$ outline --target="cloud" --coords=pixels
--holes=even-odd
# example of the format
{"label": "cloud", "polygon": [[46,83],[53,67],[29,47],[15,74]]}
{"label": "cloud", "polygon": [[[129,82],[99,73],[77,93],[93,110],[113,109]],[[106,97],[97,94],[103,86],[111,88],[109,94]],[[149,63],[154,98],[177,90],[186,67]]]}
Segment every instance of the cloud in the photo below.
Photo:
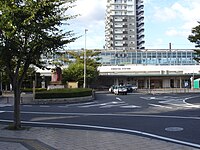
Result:
{"label": "cloud", "polygon": [[184,4],[176,3],[172,6],[172,9],[177,12],[178,19],[183,20],[184,23],[182,27],[184,29],[190,29],[195,26],[197,25],[197,21],[200,20],[199,12],[200,4],[198,3],[194,0],[189,0],[191,1],[186,1],[185,6]]}
{"label": "cloud", "polygon": [[200,5],[199,1],[197,0],[177,0],[177,1],[169,3],[168,4],[163,6],[163,8],[161,5],[154,3],[156,4],[154,8],[154,13],[153,18],[154,16],[154,22],[159,22],[160,24],[164,23],[163,26],[165,26],[166,29],[165,34],[168,36],[173,37],[181,36],[187,38],[190,33],[192,28],[198,25],[197,21],[199,21],[200,19],[199,13]]}
{"label": "cloud", "polygon": [[162,8],[156,7],[155,8],[154,18],[158,21],[158,20],[161,21],[165,21],[163,22],[167,21],[172,20],[177,18],[176,10],[175,12],[173,9],[165,7],[166,8]]}
{"label": "cloud", "polygon": [[176,36],[180,33],[175,29],[169,29],[171,30],[166,31],[166,35],[171,36]]}
{"label": "cloud", "polygon": [[80,14],[80,16],[76,18],[78,19],[76,20],[78,20],[85,23],[91,23],[88,21],[95,21],[104,20],[105,16],[105,12],[106,0],[77,0],[75,4],[76,6],[73,8],[72,12],[75,14]]}
{"label": "cloud", "polygon": [[71,21],[70,22],[70,29],[72,29],[76,34],[78,36],[82,35],[82,37],[75,41],[75,42],[68,45],[68,48],[73,49],[80,49],[85,47],[85,29],[88,29],[86,40],[87,38],[86,45],[88,49],[100,48],[103,48],[104,43],[105,39],[104,41],[105,35],[104,37],[105,22],[106,2],[106,0],[77,0],[75,4],[76,5],[71,11],[72,14],[80,14],[79,16]]}
{"label": "cloud", "polygon": [[175,29],[174,27],[174,29],[170,29],[165,32],[166,35],[169,36],[178,36],[185,37],[189,35],[191,33],[187,30]]}

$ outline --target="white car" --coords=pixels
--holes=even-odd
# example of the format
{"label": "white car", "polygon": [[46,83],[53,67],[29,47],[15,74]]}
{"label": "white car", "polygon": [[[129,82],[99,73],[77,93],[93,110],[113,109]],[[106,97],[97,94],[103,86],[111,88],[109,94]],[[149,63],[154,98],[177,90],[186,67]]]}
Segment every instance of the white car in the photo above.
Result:
{"label": "white car", "polygon": [[128,84],[127,86],[126,84],[127,91],[128,93],[132,93],[132,92],[137,90],[139,88],[135,85]]}
{"label": "white car", "polygon": [[127,88],[124,86],[115,86],[113,90],[113,92],[115,95],[124,94],[122,95],[127,95]]}
{"label": "white car", "polygon": [[109,92],[113,93],[114,87],[117,85],[113,85],[109,88]]}

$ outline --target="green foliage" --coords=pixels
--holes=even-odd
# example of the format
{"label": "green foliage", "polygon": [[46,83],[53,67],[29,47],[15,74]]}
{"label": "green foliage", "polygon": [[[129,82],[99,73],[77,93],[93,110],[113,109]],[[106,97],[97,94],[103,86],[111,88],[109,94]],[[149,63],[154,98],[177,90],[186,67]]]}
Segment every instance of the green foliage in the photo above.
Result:
{"label": "green foliage", "polygon": [[[68,68],[63,70],[62,81],[64,83],[68,82],[66,81],[74,82],[78,82],[78,83],[80,87],[83,83],[84,77],[84,65],[80,63],[72,63],[74,64],[70,64]],[[97,78],[98,74],[98,73],[97,69],[91,66],[87,66],[86,69],[87,74],[86,72],[86,74],[87,84],[91,83],[93,81]]]}
{"label": "green foliage", "polygon": [[[98,51],[86,50],[86,60],[87,66],[92,66],[96,68],[101,64],[98,62],[101,58],[97,56],[101,53]],[[73,57],[75,59],[75,63],[82,63],[83,65],[84,61],[84,51],[80,52],[70,51],[65,52],[67,53]],[[74,63],[74,62],[70,62],[73,63]]]}
{"label": "green foliage", "polygon": [[[192,35],[189,35],[188,40],[191,42],[196,44],[195,47],[200,47],[200,25],[199,25],[195,27],[192,29]],[[200,22],[198,22],[199,24],[200,24]]]}
{"label": "green foliage", "polygon": [[0,3],[0,64],[1,68],[3,67],[8,75],[13,87],[14,93],[14,124],[15,128],[21,128],[20,117],[20,91],[22,84],[23,80],[30,65],[36,66],[40,68],[44,68],[46,67],[44,63],[41,58],[42,55],[48,54],[52,54],[61,49],[67,44],[76,40],[77,39],[71,31],[65,31],[65,32],[61,29],[62,25],[67,25],[67,21],[74,18],[76,16],[67,15],[67,10],[72,7],[72,3],[76,0],[1,0]]}
{"label": "green foliage", "polygon": [[44,99],[59,98],[69,98],[78,97],[91,96],[92,94],[92,89],[85,89],[81,88],[77,88],[75,89],[55,89],[42,92],[37,92],[35,96],[36,99]]}
{"label": "green foliage", "polygon": [[[33,92],[33,88],[25,88],[20,90],[23,92]],[[38,92],[46,91],[48,89],[44,88],[35,88],[35,91]]]}
{"label": "green foliage", "polygon": [[[12,81],[18,79],[16,80],[21,80],[31,63],[32,64],[41,68],[45,67],[44,62],[41,61],[41,55],[48,53],[53,53],[58,50],[63,48],[64,45],[74,41],[76,38],[71,37],[73,36],[72,31],[63,32],[60,27],[68,20],[73,18],[73,16],[67,15],[66,12],[71,6],[72,0],[53,0],[49,1],[29,0],[18,1],[10,0],[2,0],[0,3],[0,9],[1,13],[0,18],[0,28],[1,32],[0,41],[0,59],[2,64],[6,69]],[[23,71],[22,72],[21,76],[19,74],[19,70]]]}
{"label": "green foliage", "polygon": [[[83,85],[84,75],[84,52],[81,52],[69,51],[65,53],[67,53],[72,56],[75,60],[75,62],[72,62],[70,63],[68,68],[63,70],[63,78],[62,82],[65,83],[68,81],[73,81],[78,82],[79,86]],[[98,62],[100,59],[98,56],[100,52],[96,51],[88,50],[86,52],[86,76],[87,84],[89,84],[94,81],[95,81],[98,76],[99,72],[97,71],[97,67],[101,64]]]}
{"label": "green foliage", "polygon": [[[188,40],[191,42],[196,44],[195,47],[200,47],[200,21],[199,23],[198,21],[199,25],[193,28],[192,30],[192,34],[188,36]],[[200,62],[200,50],[195,50],[196,54],[195,58],[194,59],[198,62]]]}

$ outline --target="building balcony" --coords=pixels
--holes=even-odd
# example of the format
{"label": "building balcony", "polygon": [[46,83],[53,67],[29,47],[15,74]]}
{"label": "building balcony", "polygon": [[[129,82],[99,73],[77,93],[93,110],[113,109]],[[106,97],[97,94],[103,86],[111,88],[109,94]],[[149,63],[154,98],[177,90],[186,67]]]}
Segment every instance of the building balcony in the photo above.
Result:
{"label": "building balcony", "polygon": [[144,9],[144,5],[137,5],[136,8],[137,10],[141,10]]}
{"label": "building balcony", "polygon": [[144,40],[138,40],[137,43],[138,46],[142,46],[145,42]]}
{"label": "building balcony", "polygon": [[137,16],[144,15],[144,11],[136,11]]}
{"label": "building balcony", "polygon": [[137,30],[137,34],[138,33],[144,32],[144,28],[140,28],[142,29]]}
{"label": "building balcony", "polygon": [[137,16],[137,21],[140,22],[138,21],[143,21],[144,20],[144,16],[139,16],[141,17]]}
{"label": "building balcony", "polygon": [[146,36],[142,35],[139,35],[141,36],[137,36],[137,38],[138,40],[144,38]]}

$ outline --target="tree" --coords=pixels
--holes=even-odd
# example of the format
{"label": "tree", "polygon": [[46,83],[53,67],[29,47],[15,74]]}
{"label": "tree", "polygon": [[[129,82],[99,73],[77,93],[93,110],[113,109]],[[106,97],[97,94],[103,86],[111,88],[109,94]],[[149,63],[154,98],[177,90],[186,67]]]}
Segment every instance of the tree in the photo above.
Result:
{"label": "tree", "polygon": [[[193,28],[192,30],[192,34],[188,36],[188,40],[191,42],[196,44],[195,47],[200,47],[200,21],[199,23],[198,21],[199,25]],[[196,54],[196,57],[194,59],[198,62],[200,62],[200,50],[195,50]]]}
{"label": "tree", "polygon": [[21,92],[20,90],[23,80],[28,69],[31,64],[40,68],[45,68],[45,63],[42,61],[41,56],[43,54],[52,54],[56,51],[62,49],[64,45],[74,41],[78,38],[74,37],[73,31],[65,31],[61,30],[61,26],[66,24],[69,19],[72,19],[76,16],[67,15],[66,12],[68,9],[72,7],[72,3],[76,0],[1,0],[0,3],[0,58],[2,65],[7,73],[11,81],[14,93],[14,121],[13,126],[15,130],[21,128],[20,107],[20,96]]}
{"label": "tree", "polygon": [[[67,51],[66,53],[67,53],[72,56],[75,60],[75,62],[72,62],[70,63],[68,68],[63,70],[63,83],[65,83],[68,81],[74,81],[79,83],[79,86],[83,85],[84,75],[84,56],[84,52]],[[93,82],[97,78],[98,74],[98,72],[97,67],[101,64],[97,61],[101,59],[98,56],[100,52],[96,51],[88,50],[86,52],[86,70],[87,74],[86,75],[87,83],[89,84]]]}
{"label": "tree", "polygon": [[[97,56],[101,53],[99,51],[87,50],[86,51],[86,60],[87,66],[92,66],[96,68],[101,64],[98,62],[101,58]],[[83,60],[84,56],[84,52],[83,51],[81,52],[69,51],[65,52],[72,56],[75,60],[75,63],[81,63],[83,64],[84,62],[84,58]],[[71,63],[73,63],[72,61]]]}
{"label": "tree", "polygon": [[200,47],[200,21],[199,23],[198,21],[199,25],[197,26],[192,29],[192,35],[189,35],[188,40],[191,42],[196,44],[195,47]]}
{"label": "tree", "polygon": [[[83,85],[83,75],[84,77],[83,73],[84,65],[81,63],[74,63],[70,64],[68,68],[63,70],[62,81],[64,83],[68,82],[66,81],[78,82],[79,86]],[[91,66],[87,66],[87,72],[86,76],[87,82],[88,84],[95,80],[98,75],[98,73],[97,69]]]}

